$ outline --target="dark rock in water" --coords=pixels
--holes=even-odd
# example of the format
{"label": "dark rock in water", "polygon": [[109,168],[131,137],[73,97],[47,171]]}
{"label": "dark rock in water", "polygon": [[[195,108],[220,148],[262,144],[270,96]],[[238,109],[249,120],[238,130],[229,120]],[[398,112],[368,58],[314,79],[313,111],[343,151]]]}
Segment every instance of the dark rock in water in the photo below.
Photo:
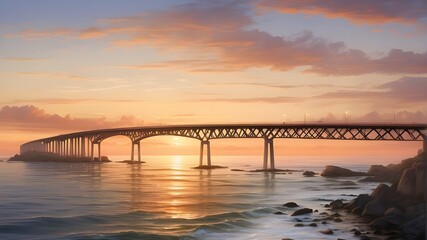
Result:
{"label": "dark rock in water", "polygon": [[295,227],[304,227],[304,224],[300,223],[298,223],[293,226]]}
{"label": "dark rock in water", "polygon": [[287,238],[282,238],[282,240],[293,240],[295,239]]}
{"label": "dark rock in water", "polygon": [[333,217],[341,217],[341,214],[337,213],[335,213],[329,216]]}
{"label": "dark rock in water", "polygon": [[355,207],[357,208],[353,208],[351,211],[351,213],[357,215],[361,215],[363,212],[364,208],[360,207]]}
{"label": "dark rock in water", "polygon": [[373,198],[386,199],[388,198],[391,192],[391,188],[388,185],[384,184],[379,184],[374,191],[369,195],[373,197]]}
{"label": "dark rock in water", "polygon": [[325,224],[329,224],[327,223],[329,222],[325,221],[320,222],[325,225]]}
{"label": "dark rock in water", "polygon": [[366,174],[367,173],[359,172],[355,172],[351,170],[344,168],[339,167],[330,165],[327,165],[321,174],[321,176],[328,177],[342,177],[361,176],[365,176]]}
{"label": "dark rock in water", "polygon": [[373,199],[373,197],[368,195],[369,194],[360,194],[359,196],[351,201],[350,202],[347,207],[350,209],[358,208],[362,208],[363,209],[367,203]]}
{"label": "dark rock in water", "polygon": [[366,205],[362,214],[364,216],[379,217],[383,216],[386,210],[386,207],[385,202],[379,199],[375,199],[366,204]]}
{"label": "dark rock in water", "polygon": [[335,217],[334,222],[342,222],[344,221],[340,218],[336,218]]}
{"label": "dark rock in water", "polygon": [[244,171],[246,170],[240,169],[230,169],[230,171]]}
{"label": "dark rock in water", "polygon": [[305,171],[303,174],[303,175],[308,177],[312,177],[316,175],[316,173],[312,171]]}
{"label": "dark rock in water", "polygon": [[359,230],[355,229],[354,228],[354,232],[352,229],[354,235],[356,236],[360,236],[361,234],[361,232]]}
{"label": "dark rock in water", "polygon": [[318,225],[315,223],[311,223],[307,226],[313,227],[317,227]]}
{"label": "dark rock in water", "polygon": [[398,226],[403,223],[403,219],[401,215],[389,215],[387,216],[386,216],[374,219],[369,225],[374,228],[381,229],[394,229]]}
{"label": "dark rock in water", "polygon": [[367,236],[362,236],[361,235],[360,240],[371,240],[371,238]]}
{"label": "dark rock in water", "polygon": [[380,230],[378,229],[374,231],[373,234],[376,235],[381,235],[384,233]]}
{"label": "dark rock in water", "polygon": [[291,208],[299,207],[299,205],[294,202],[287,202],[289,203],[285,203],[283,206]]}
{"label": "dark rock in water", "polygon": [[279,215],[283,215],[284,213],[280,211],[278,211],[273,214]]}
{"label": "dark rock in water", "polygon": [[301,215],[308,214],[313,212],[313,210],[308,208],[304,208],[302,209],[297,210],[290,216],[296,216]]}
{"label": "dark rock in water", "polygon": [[338,209],[343,207],[344,203],[340,200],[337,200],[333,201],[329,204],[332,209]]}
{"label": "dark rock in water", "polygon": [[329,235],[334,234],[333,230],[331,229],[325,229],[327,230],[322,230],[319,232],[325,234]]}
{"label": "dark rock in water", "polygon": [[330,215],[326,212],[323,212],[318,215]]}

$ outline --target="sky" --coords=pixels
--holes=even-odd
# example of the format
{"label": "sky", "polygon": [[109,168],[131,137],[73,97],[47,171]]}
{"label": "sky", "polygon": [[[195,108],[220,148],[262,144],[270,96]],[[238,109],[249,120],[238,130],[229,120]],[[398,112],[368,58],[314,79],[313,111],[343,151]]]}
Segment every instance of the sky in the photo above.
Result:
{"label": "sky", "polygon": [[[17,153],[20,144],[34,139],[77,131],[119,127],[170,124],[217,123],[275,123],[308,121],[340,122],[427,123],[427,3],[423,0],[379,0],[375,1],[315,0],[298,1],[294,0],[201,1],[76,0],[72,1],[58,0],[0,0],[0,157]],[[421,143],[383,143],[281,140],[276,146],[282,154],[359,154],[412,155],[421,147]],[[197,154],[198,143],[191,140],[172,137],[146,140],[145,153]],[[254,140],[242,141],[228,141],[211,144],[217,154],[261,154],[262,143]],[[129,140],[118,138],[105,140],[111,154],[126,154],[130,148]]]}

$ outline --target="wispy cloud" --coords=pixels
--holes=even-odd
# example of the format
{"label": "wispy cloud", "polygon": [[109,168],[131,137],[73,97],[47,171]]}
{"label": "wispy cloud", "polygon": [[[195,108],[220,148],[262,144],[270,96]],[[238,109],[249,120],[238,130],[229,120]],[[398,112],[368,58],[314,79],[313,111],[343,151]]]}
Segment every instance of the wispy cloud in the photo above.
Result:
{"label": "wispy cloud", "polygon": [[44,61],[48,61],[52,59],[46,58],[40,58],[24,57],[11,57],[9,58],[2,58],[2,60],[18,62],[29,62]]}
{"label": "wispy cloud", "polygon": [[270,103],[274,104],[281,103],[292,103],[301,102],[305,100],[303,98],[291,97],[281,96],[277,96],[279,97],[264,97],[244,98],[220,98],[200,99],[194,101],[203,102],[216,102],[235,103]]}
{"label": "wispy cloud", "polygon": [[308,1],[290,0],[283,1],[269,0],[260,0],[255,3],[262,8],[273,9],[288,14],[293,14],[300,13],[312,15],[322,15],[331,18],[340,18],[347,19],[355,23],[372,24],[381,24],[390,22],[411,23],[419,21],[427,18],[427,2],[423,0],[393,1],[385,0],[374,0],[376,1],[366,0],[351,1],[343,0],[312,0]]}
{"label": "wispy cloud", "polygon": [[37,132],[42,131],[74,131],[95,129],[130,126],[137,126],[144,125],[144,121],[133,116],[123,116],[118,120],[113,121],[105,118],[74,118],[69,115],[63,116],[56,114],[51,114],[44,111],[44,110],[31,105],[27,105],[25,106],[4,106],[0,111],[0,124],[2,129],[12,129],[15,131],[33,131]]}
{"label": "wispy cloud", "polygon": [[47,105],[52,104],[54,105],[59,104],[57,105],[74,104],[95,103],[135,103],[142,102],[138,100],[122,99],[93,99],[89,98],[83,99],[79,99],[57,98],[38,98],[36,99],[17,99],[3,104],[30,104],[28,103],[36,104],[40,104]]}
{"label": "wispy cloud", "polygon": [[374,104],[377,102],[385,102],[388,104],[394,104],[394,106],[412,104],[427,104],[427,77],[402,77],[400,79],[383,84],[380,85],[371,90],[367,91],[341,91],[326,93],[315,98],[318,99],[352,99],[360,101],[368,101]]}
{"label": "wispy cloud", "polygon": [[18,72],[17,74],[21,76],[30,77],[40,77],[52,79],[59,79],[76,80],[80,81],[82,80],[86,80],[89,79],[85,76],[84,76],[77,74],[68,73],[64,72],[65,73],[55,72]]}

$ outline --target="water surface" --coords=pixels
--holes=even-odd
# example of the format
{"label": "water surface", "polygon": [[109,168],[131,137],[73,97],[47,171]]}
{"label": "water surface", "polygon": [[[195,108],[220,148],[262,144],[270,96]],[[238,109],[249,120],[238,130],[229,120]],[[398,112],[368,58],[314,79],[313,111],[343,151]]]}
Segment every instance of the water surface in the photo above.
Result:
{"label": "water surface", "polygon": [[[190,169],[198,162],[195,156],[154,156],[143,159],[148,162],[142,165],[117,163],[98,164],[78,163],[40,163],[0,162],[0,239],[281,239],[285,237],[297,239],[354,239],[349,230],[354,227],[352,223],[331,223],[314,228],[310,227],[295,228],[296,218],[288,216],[294,211],[280,206],[285,202],[294,201],[303,206],[324,211],[323,205],[337,198],[350,199],[352,194],[367,193],[377,185],[373,183],[358,183],[359,177],[332,179],[318,177],[306,178],[299,172],[290,174],[255,173],[230,171],[230,168],[251,169],[257,168],[262,164],[258,157],[215,157],[215,164],[230,166],[228,169],[202,170]],[[321,171],[324,164],[314,164],[307,160],[282,163],[277,167]],[[321,235],[318,231],[327,228],[336,230],[333,236]],[[367,165],[346,165],[355,170],[367,170]],[[303,221],[309,223],[316,215],[299,217]],[[274,215],[278,211],[283,211],[284,215]]]}

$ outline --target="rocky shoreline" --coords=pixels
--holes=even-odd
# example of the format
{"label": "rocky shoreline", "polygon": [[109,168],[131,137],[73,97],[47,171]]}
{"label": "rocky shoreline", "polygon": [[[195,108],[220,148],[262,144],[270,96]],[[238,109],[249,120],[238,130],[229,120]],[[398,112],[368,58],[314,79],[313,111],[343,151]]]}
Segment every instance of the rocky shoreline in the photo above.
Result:
{"label": "rocky shoreline", "polygon": [[[97,156],[94,161],[89,157],[64,156],[61,156],[58,154],[47,152],[43,152],[29,151],[31,152],[27,152],[20,155],[17,154],[9,159],[8,161],[13,162],[13,161],[30,162],[55,162],[78,163],[85,162],[90,163],[101,163],[99,162]],[[106,162],[111,162],[111,160],[109,160],[107,156],[101,156],[101,162],[105,163]]]}
{"label": "rocky shoreline", "polygon": [[[426,213],[427,209],[426,188],[427,188],[425,175],[427,172],[427,153],[420,152],[416,157],[403,160],[400,164],[391,164],[386,166],[378,165],[372,165],[367,173],[361,172],[354,172],[348,169],[335,166],[326,166],[320,176],[327,177],[341,177],[368,176],[360,181],[371,181],[382,182],[369,194],[361,194],[349,201],[338,199],[324,205],[325,211],[321,212],[307,208],[296,209],[291,215],[295,218],[296,223],[293,227],[320,227],[319,233],[330,235],[334,234],[335,229],[327,228],[329,222],[343,222],[348,221],[354,226],[350,231],[355,236],[365,240],[374,239],[412,239],[419,240],[426,239]],[[297,216],[311,214],[310,223],[301,221]],[[290,202],[283,205],[286,209],[300,207],[296,203]],[[360,221],[349,220],[354,217]],[[315,176],[311,173],[305,175]],[[290,240],[290,238],[282,238],[285,240]],[[279,211],[274,214],[280,214]]]}

